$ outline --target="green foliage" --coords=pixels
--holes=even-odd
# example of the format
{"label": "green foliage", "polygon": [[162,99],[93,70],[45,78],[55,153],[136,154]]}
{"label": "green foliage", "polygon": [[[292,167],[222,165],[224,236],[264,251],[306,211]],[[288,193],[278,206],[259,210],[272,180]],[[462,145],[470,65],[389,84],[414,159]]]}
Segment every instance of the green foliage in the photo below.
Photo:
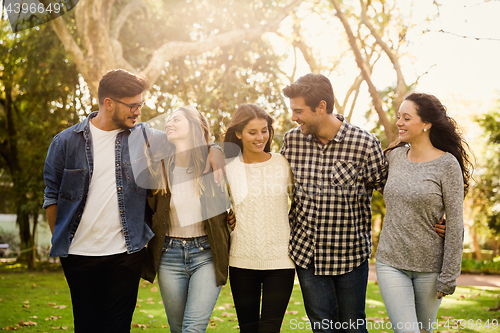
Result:
{"label": "green foliage", "polygon": [[[383,108],[387,115],[391,123],[395,124],[397,120],[396,121],[397,110],[395,110],[396,96],[396,86],[389,86],[383,90],[379,90],[379,94],[382,100]],[[373,105],[371,105],[370,109],[366,112],[365,117],[369,120],[373,120],[375,126],[369,131],[372,133],[380,140],[383,149],[387,148],[392,142],[387,142],[387,140],[384,129],[382,126],[378,116]],[[408,92],[415,87],[412,85],[407,85],[407,92]]]}
{"label": "green foliage", "polygon": [[[7,21],[0,21],[0,193],[8,199],[0,203],[0,211],[17,213],[23,248],[29,248],[34,238],[33,232],[29,227],[29,220],[36,220],[43,200],[43,168],[46,152],[54,135],[79,121],[97,106],[90,105],[96,102],[89,93],[84,81],[49,25],[45,25],[16,34],[12,33]],[[149,91],[157,102],[155,107],[144,109],[143,120],[147,120],[184,104],[194,104],[205,114],[211,123],[214,140],[221,140],[223,132],[236,108],[241,103],[257,103],[270,112],[276,119],[276,134],[273,148],[276,152],[281,145],[282,135],[293,126],[285,109],[285,104],[281,91],[283,85],[278,64],[282,59],[275,54],[271,45],[264,38],[250,41],[245,41],[222,48],[214,45],[214,49],[201,54],[180,56],[167,64],[156,84]],[[163,43],[170,41],[200,41],[221,32],[243,29],[274,17],[281,8],[276,1],[237,1],[227,2],[211,1],[197,2],[188,0],[180,1],[163,1],[151,0],[146,2],[147,9],[140,5],[120,31],[119,40],[123,49],[123,56],[137,71],[145,68],[155,50]],[[64,17],[68,28],[78,44],[83,42],[77,35],[74,13],[70,12]],[[115,18],[129,2],[124,1],[115,3],[112,14]]]}
{"label": "green foliage", "polygon": [[462,273],[467,273],[496,274],[496,275],[500,274],[500,257],[497,257],[490,261],[484,260],[479,261],[475,259],[462,259]]}
{"label": "green foliage", "polygon": [[485,135],[490,143],[495,144],[500,144],[500,100],[498,105],[497,105],[496,109],[480,118],[477,120],[480,125],[485,131]]}
{"label": "green foliage", "polygon": [[[48,146],[56,133],[79,120],[75,107],[79,99],[76,95],[78,84],[78,74],[74,65],[70,64],[59,41],[48,25],[13,34],[6,21],[0,21],[0,180],[1,192],[7,193],[9,198],[6,208],[17,213],[17,222],[20,229],[21,249],[31,248],[34,243],[34,230],[30,229],[30,219],[36,224],[43,199],[43,167]],[[32,253],[27,250],[28,258]]]}
{"label": "green foliage", "polygon": [[[167,63],[159,79],[150,91],[156,101],[156,109],[143,109],[143,120],[145,121],[183,105],[190,104],[195,105],[209,119],[214,140],[221,140],[226,127],[238,105],[242,103],[256,103],[268,111],[277,121],[276,147],[281,144],[281,136],[293,126],[286,111],[285,102],[281,92],[284,85],[279,64],[284,59],[275,53],[271,44],[263,38],[258,38],[251,41],[244,41],[221,48],[215,45],[212,50],[199,54],[181,56]],[[181,1],[147,1],[148,10],[140,10],[133,16],[135,20],[133,24],[126,24],[119,35],[125,59],[137,69],[143,69],[148,63],[153,52],[161,45],[170,41],[197,42],[222,33],[255,26],[256,22],[270,21],[281,8],[276,3],[286,3],[286,1],[247,1],[241,0],[228,2],[212,1],[201,2],[185,0]],[[125,3],[114,6],[117,14]]]}
{"label": "green foliage", "polygon": [[[281,92],[283,85],[277,75],[279,58],[274,55],[269,44],[261,40],[229,46],[195,57],[189,56],[172,61],[164,71],[157,89],[153,94],[158,98],[157,104],[158,112],[152,112],[149,117],[153,117],[167,111],[171,108],[185,104],[192,104],[197,106],[209,119],[213,135],[216,141],[220,140],[238,105],[242,103],[256,103],[265,109],[276,119],[281,117],[288,119],[283,98]],[[284,122],[278,123],[277,133],[283,134],[292,127],[290,120],[288,126]]]}
{"label": "green foliage", "polygon": [[498,172],[500,169],[500,100],[496,107],[488,113],[481,116],[477,120],[480,126],[484,129],[487,147],[484,153],[485,157],[485,161],[476,174],[476,184],[473,188],[472,194],[474,199],[476,209],[474,218],[478,223],[482,223],[488,226],[491,232],[496,236],[500,236],[500,178]]}

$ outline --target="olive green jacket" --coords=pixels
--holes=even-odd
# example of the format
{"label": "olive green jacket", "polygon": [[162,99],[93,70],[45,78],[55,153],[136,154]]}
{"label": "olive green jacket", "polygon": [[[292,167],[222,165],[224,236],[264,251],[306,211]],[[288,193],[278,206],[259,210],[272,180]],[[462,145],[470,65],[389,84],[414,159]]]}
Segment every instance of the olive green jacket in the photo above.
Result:
{"label": "olive green jacket", "polygon": [[[203,225],[208,237],[210,245],[216,273],[217,286],[226,284],[228,275],[229,255],[229,230],[226,219],[227,213],[222,207],[229,208],[228,204],[229,200],[223,202],[218,198],[204,193],[200,198],[202,209],[202,217],[214,215],[208,212],[213,209],[217,209],[224,212],[213,217],[207,218],[203,221]],[[153,283],[157,272],[167,230],[170,224],[170,205],[171,193],[168,188],[166,193],[159,192],[155,194],[150,189],[148,192],[148,204],[152,211],[152,231],[156,234],[147,245],[148,256],[143,265],[141,277]],[[218,189],[214,182],[210,184],[205,184],[209,189],[213,188]],[[206,180],[212,177],[205,177]],[[206,190],[205,193],[210,191]]]}

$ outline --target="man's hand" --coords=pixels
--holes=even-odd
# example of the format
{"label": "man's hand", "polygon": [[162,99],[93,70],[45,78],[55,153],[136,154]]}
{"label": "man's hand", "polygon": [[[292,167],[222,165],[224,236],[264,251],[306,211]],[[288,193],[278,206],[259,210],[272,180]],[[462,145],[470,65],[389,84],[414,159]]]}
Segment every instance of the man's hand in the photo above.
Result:
{"label": "man's hand", "polygon": [[224,155],[221,150],[214,147],[210,147],[209,154],[210,159],[207,159],[205,170],[203,171],[203,175],[209,172],[211,167],[214,175],[214,180],[216,184],[220,186],[225,177],[225,162]]}
{"label": "man's hand", "polygon": [[226,219],[228,224],[232,231],[233,229],[234,231],[236,224],[236,220],[235,215],[232,209],[231,210],[230,208],[229,213]]}
{"label": "man's hand", "polygon": [[57,204],[53,204],[55,205],[51,205],[46,208],[46,214],[48,223],[52,234],[53,234],[55,226],[56,217],[57,209]]}
{"label": "man's hand", "polygon": [[434,225],[434,228],[436,232],[440,237],[445,238],[446,226],[446,220],[443,216],[438,223]]}

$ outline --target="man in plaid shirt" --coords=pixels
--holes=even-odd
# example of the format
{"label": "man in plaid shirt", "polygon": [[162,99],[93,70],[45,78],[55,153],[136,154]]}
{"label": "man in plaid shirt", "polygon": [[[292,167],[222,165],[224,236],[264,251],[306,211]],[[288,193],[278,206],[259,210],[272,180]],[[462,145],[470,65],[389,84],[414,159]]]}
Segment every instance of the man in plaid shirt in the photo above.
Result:
{"label": "man in plaid shirt", "polygon": [[373,135],[347,122],[344,117],[333,113],[334,97],[332,86],[328,78],[320,74],[307,74],[283,89],[283,94],[289,98],[292,111],[292,120],[300,124],[285,134],[281,152],[289,162],[295,178],[295,193],[289,215],[291,230],[289,254],[295,263],[303,295],[306,310],[314,332],[366,332],[365,298],[368,275],[368,259],[371,253],[371,198],[374,189],[382,190],[387,176],[387,164],[378,139]]}

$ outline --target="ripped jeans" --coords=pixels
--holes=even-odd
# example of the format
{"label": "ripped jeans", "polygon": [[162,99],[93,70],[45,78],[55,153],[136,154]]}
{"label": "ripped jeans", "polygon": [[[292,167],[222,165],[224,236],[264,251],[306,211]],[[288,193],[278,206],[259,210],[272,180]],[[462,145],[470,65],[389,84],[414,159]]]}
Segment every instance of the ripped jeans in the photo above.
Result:
{"label": "ripped jeans", "polygon": [[420,328],[432,333],[433,328],[437,328],[436,319],[437,313],[442,299],[437,298],[436,284],[439,273],[416,272],[412,271],[400,270],[377,260],[376,265],[377,278],[380,291],[384,301],[387,312],[391,322],[394,333],[415,332],[420,332]]}

